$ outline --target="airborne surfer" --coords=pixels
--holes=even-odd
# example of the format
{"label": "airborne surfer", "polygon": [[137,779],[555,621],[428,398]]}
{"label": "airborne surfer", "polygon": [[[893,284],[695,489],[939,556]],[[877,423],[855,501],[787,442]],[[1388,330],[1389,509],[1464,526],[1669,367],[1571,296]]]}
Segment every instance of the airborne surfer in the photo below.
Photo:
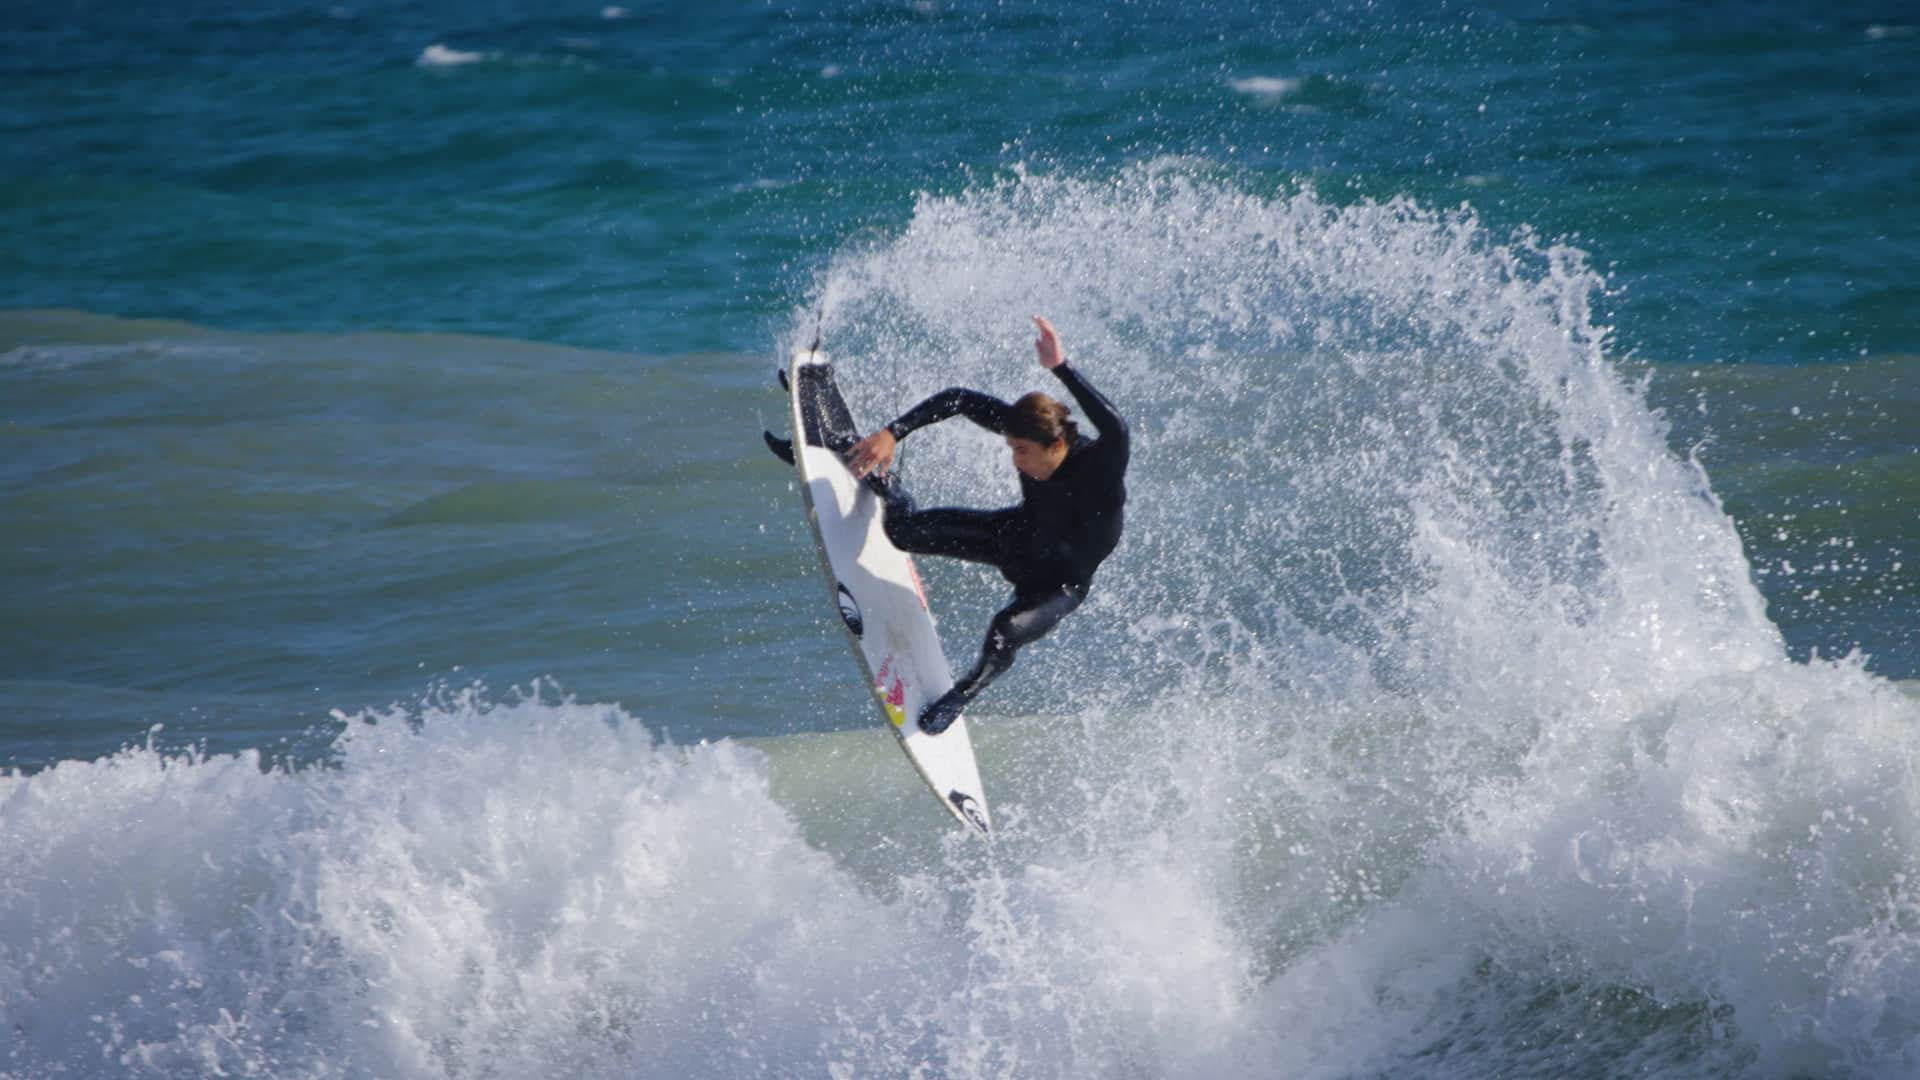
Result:
{"label": "airborne surfer", "polygon": [[[977,662],[946,694],[923,710],[918,724],[931,735],[945,730],[980,692],[1012,666],[1017,650],[1045,635],[1086,599],[1096,568],[1112,553],[1121,537],[1130,446],[1127,426],[1112,405],[1068,363],[1054,326],[1036,315],[1038,362],[1063,383],[1099,437],[1081,434],[1067,406],[1043,392],[1032,392],[1010,404],[978,391],[956,386],[933,395],[851,448],[847,463],[885,500],[885,534],[902,551],[963,559],[996,567],[1014,588],[1013,600],[994,616]],[[898,442],[917,429],[959,415],[1005,439],[1023,492],[1020,505],[997,510],[945,508],[918,511],[889,468]]]}

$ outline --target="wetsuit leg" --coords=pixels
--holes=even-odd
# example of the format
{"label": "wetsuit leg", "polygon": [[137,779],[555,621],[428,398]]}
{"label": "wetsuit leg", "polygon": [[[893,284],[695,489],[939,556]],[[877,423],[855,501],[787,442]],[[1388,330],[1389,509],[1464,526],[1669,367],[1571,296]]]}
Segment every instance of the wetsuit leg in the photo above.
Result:
{"label": "wetsuit leg", "polygon": [[1049,590],[1023,591],[993,618],[980,655],[972,669],[945,695],[926,709],[920,718],[920,727],[931,735],[946,730],[978,694],[1012,666],[1017,650],[1045,635],[1083,602],[1087,591],[1075,586],[1062,586]]}
{"label": "wetsuit leg", "polygon": [[946,508],[920,511],[914,509],[912,499],[894,482],[886,486],[884,528],[889,540],[902,550],[910,553],[949,557],[1001,567],[1007,565],[1013,537],[1018,529],[1018,509],[990,511]]}

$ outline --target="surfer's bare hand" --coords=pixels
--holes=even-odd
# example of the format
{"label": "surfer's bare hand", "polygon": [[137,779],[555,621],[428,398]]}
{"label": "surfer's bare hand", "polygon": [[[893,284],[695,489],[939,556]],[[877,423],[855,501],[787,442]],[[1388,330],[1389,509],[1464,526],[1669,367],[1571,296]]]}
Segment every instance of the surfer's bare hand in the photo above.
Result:
{"label": "surfer's bare hand", "polygon": [[883,476],[888,472],[898,442],[892,433],[883,428],[864,438],[851,449],[848,461],[849,466],[856,476],[862,477],[876,470]]}
{"label": "surfer's bare hand", "polygon": [[1032,318],[1041,333],[1035,344],[1041,366],[1050,370],[1066,362],[1066,357],[1056,330],[1046,318],[1037,315]]}

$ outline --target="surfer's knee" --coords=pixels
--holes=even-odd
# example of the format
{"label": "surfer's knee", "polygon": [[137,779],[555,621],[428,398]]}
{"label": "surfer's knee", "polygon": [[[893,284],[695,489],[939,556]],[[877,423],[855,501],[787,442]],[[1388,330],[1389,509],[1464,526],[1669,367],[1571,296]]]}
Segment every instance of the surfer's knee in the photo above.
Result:
{"label": "surfer's knee", "polygon": [[923,524],[909,506],[889,501],[882,516],[883,531],[890,543],[904,551],[915,551],[921,546],[926,534]]}

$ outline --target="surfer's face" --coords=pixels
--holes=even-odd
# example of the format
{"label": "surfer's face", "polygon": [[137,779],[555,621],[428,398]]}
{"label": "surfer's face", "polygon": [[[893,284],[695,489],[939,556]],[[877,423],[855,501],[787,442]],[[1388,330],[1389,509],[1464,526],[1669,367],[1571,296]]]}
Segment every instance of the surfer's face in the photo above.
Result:
{"label": "surfer's face", "polygon": [[1007,437],[1006,441],[1011,451],[1014,467],[1025,476],[1038,481],[1047,481],[1066,458],[1067,445],[1064,439],[1048,443],[1017,437]]}

